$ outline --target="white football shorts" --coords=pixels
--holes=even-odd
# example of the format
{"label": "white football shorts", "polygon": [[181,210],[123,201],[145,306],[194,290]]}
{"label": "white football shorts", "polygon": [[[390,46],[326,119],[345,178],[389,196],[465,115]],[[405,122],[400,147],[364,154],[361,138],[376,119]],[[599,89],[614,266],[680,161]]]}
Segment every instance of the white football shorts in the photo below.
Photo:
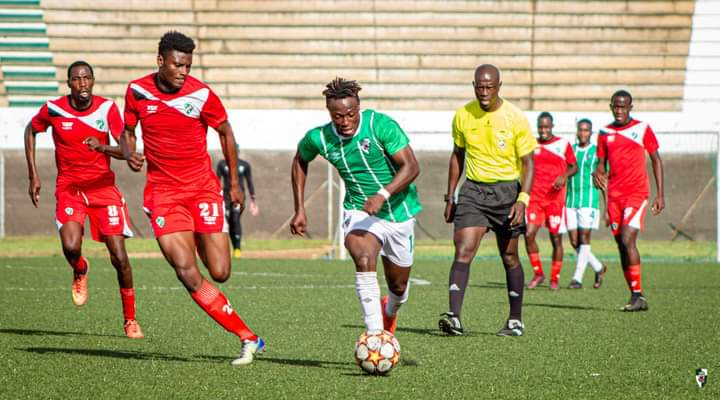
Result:
{"label": "white football shorts", "polygon": [[575,230],[579,229],[588,230],[597,230],[599,227],[600,219],[601,215],[598,209],[586,207],[588,208],[566,208],[566,218],[567,230]]}
{"label": "white football shorts", "polygon": [[414,227],[415,219],[411,219],[403,222],[396,223],[384,220],[374,216],[369,215],[363,211],[357,210],[344,210],[343,217],[343,229],[345,238],[352,231],[358,230],[370,232],[378,238],[382,245],[380,255],[386,257],[396,265],[404,267],[409,267],[413,265],[414,245]]}

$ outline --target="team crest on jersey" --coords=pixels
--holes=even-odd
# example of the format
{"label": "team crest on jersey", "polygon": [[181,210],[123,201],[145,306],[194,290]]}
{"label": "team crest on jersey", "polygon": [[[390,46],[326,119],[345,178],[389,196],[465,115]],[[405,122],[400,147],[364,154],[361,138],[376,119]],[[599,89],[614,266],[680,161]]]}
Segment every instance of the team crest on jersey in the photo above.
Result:
{"label": "team crest on jersey", "polygon": [[370,140],[369,138],[365,138],[361,141],[360,145],[361,149],[364,153],[368,154],[370,149]]}
{"label": "team crest on jersey", "polygon": [[95,122],[97,129],[102,131],[105,130],[105,121],[101,119],[99,119],[95,121]]}
{"label": "team crest on jersey", "polygon": [[183,104],[183,109],[186,115],[192,115],[195,108],[195,107],[192,103],[188,102],[187,102]]}
{"label": "team crest on jersey", "polygon": [[69,216],[72,216],[74,213],[74,209],[70,207],[68,207],[64,209],[65,213]]}
{"label": "team crest on jersey", "polygon": [[498,146],[501,150],[505,150],[506,148],[506,143],[504,139],[499,139],[498,142]]}
{"label": "team crest on jersey", "polygon": [[165,222],[164,217],[160,216],[158,217],[157,217],[155,221],[157,226],[161,228],[163,228],[165,224]]}

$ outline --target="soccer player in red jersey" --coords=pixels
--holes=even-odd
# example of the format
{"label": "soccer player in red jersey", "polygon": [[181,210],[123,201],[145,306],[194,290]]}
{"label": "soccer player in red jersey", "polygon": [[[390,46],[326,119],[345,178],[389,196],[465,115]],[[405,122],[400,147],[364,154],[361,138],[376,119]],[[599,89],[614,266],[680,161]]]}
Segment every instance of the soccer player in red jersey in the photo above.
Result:
{"label": "soccer player in red jersey", "polygon": [[577,172],[577,164],[572,145],[565,139],[553,135],[553,116],[547,112],[542,112],[537,118],[538,138],[538,146],[534,152],[535,177],[530,195],[530,200],[526,213],[527,230],[525,238],[526,248],[534,273],[534,277],[528,285],[528,289],[533,289],[545,280],[539,254],[539,249],[536,242],[536,235],[542,224],[547,227],[553,247],[550,290],[559,290],[559,277],[562,266],[563,255],[562,234],[566,231],[565,220],[565,206],[566,186],[568,178]]}
{"label": "soccer player in red jersey", "polygon": [[[237,156],[234,134],[224,107],[216,94],[204,83],[189,75],[195,44],[192,39],[179,32],[171,31],[163,35],[159,43],[157,59],[158,71],[132,81],[128,87],[125,100],[125,129],[120,141],[124,157],[132,170],[138,172],[147,159],[147,186],[143,205],[150,216],[153,230],[161,250],[194,301],[221,326],[241,339],[241,353],[231,364],[238,365],[250,364],[256,354],[264,350],[264,341],[248,328],[220,290],[203,277],[196,262],[196,252],[214,280],[221,283],[229,280],[231,269],[229,243],[224,215],[221,185],[213,170],[207,148],[207,130],[210,125],[219,135],[223,153],[231,175],[230,199],[235,206],[242,208],[244,197],[240,189],[236,166]],[[136,152],[135,129],[139,122],[141,126],[144,145],[144,154]]]}
{"label": "soccer player in red jersey", "polygon": [[92,66],[83,61],[76,61],[69,66],[67,71],[70,94],[47,102],[32,119],[25,129],[25,150],[29,176],[29,194],[33,204],[36,208],[40,199],[41,182],[37,170],[35,155],[36,134],[52,127],[57,172],[56,187],[56,223],[58,227],[64,255],[73,269],[72,298],[75,305],[83,306],[89,297],[87,288],[89,264],[81,249],[86,216],[90,221],[91,234],[94,240],[105,243],[109,253],[112,265],[116,269],[123,309],[124,329],[127,337],[139,339],[144,337],[136,318],[132,272],[123,238],[133,236],[129,227],[127,208],[123,196],[115,185],[115,176],[110,167],[110,157],[122,159],[120,148],[109,144],[109,134],[117,139],[123,130],[123,123],[117,106],[111,100],[93,95],[94,77]]}
{"label": "soccer player in red jersey", "polygon": [[610,106],[615,121],[601,130],[598,137],[597,154],[599,161],[594,179],[595,184],[607,194],[607,207],[606,216],[619,250],[623,270],[631,295],[629,302],[622,308],[623,312],[646,311],[649,307],[642,291],[641,278],[641,259],[636,244],[639,233],[643,228],[645,215],[650,193],[648,176],[645,164],[647,151],[651,160],[656,187],[656,195],[651,208],[654,216],[658,214],[665,208],[663,184],[664,183],[662,162],[658,152],[659,146],[655,135],[648,123],[631,118],[630,113],[633,107],[631,94],[623,89],[612,94]]}

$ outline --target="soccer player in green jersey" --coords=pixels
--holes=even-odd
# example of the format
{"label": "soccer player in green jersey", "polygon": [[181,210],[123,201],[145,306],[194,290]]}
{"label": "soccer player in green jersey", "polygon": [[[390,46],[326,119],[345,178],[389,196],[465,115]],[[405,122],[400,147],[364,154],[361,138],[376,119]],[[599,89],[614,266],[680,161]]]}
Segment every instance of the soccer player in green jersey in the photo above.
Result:
{"label": "soccer player in green jersey", "polygon": [[594,185],[592,175],[596,169],[598,162],[596,151],[596,145],[590,142],[592,131],[592,122],[587,119],[582,119],[577,122],[577,143],[572,146],[578,164],[578,172],[568,180],[566,203],[566,221],[571,243],[577,254],[576,269],[568,288],[575,289],[582,289],[582,280],[588,262],[595,272],[594,288],[600,288],[607,267],[596,258],[591,251],[591,232],[599,228],[600,215],[599,204],[600,192]]}
{"label": "soccer player in green jersey", "polygon": [[[308,222],[304,206],[304,192],[309,163],[319,154],[335,167],[346,186],[343,219],[345,245],[354,261],[356,270],[356,289],[367,330],[388,330],[394,334],[399,307],[407,301],[414,246],[414,217],[421,209],[416,189],[413,183],[419,173],[419,167],[406,135],[397,123],[388,116],[370,109],[361,110],[358,92],[362,89],[356,81],[337,78],[327,84],[324,93],[331,122],[308,131],[300,142],[292,164],[292,184],[295,212],[290,225],[291,233],[304,236]],[[389,294],[381,299],[376,273],[377,255],[381,256]]]}

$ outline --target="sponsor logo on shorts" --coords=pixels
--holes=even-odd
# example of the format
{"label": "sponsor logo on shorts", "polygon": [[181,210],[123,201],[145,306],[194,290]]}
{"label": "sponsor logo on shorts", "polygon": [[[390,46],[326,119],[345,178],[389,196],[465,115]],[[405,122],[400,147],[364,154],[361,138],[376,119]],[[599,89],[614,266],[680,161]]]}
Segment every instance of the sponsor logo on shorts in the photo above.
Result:
{"label": "sponsor logo on shorts", "polygon": [[536,218],[536,214],[534,213],[530,213],[529,215],[529,219],[531,220],[535,220]]}
{"label": "sponsor logo on shorts", "polygon": [[163,228],[165,224],[165,222],[164,217],[160,216],[155,219],[155,221],[156,225],[161,228]]}
{"label": "sponsor logo on shorts", "polygon": [[74,209],[70,207],[66,207],[68,208],[64,208],[66,209],[64,210],[67,215],[72,216],[74,213]]}
{"label": "sponsor logo on shorts", "polygon": [[617,230],[618,228],[618,224],[616,223],[612,223],[611,225],[611,229],[613,230]]}

